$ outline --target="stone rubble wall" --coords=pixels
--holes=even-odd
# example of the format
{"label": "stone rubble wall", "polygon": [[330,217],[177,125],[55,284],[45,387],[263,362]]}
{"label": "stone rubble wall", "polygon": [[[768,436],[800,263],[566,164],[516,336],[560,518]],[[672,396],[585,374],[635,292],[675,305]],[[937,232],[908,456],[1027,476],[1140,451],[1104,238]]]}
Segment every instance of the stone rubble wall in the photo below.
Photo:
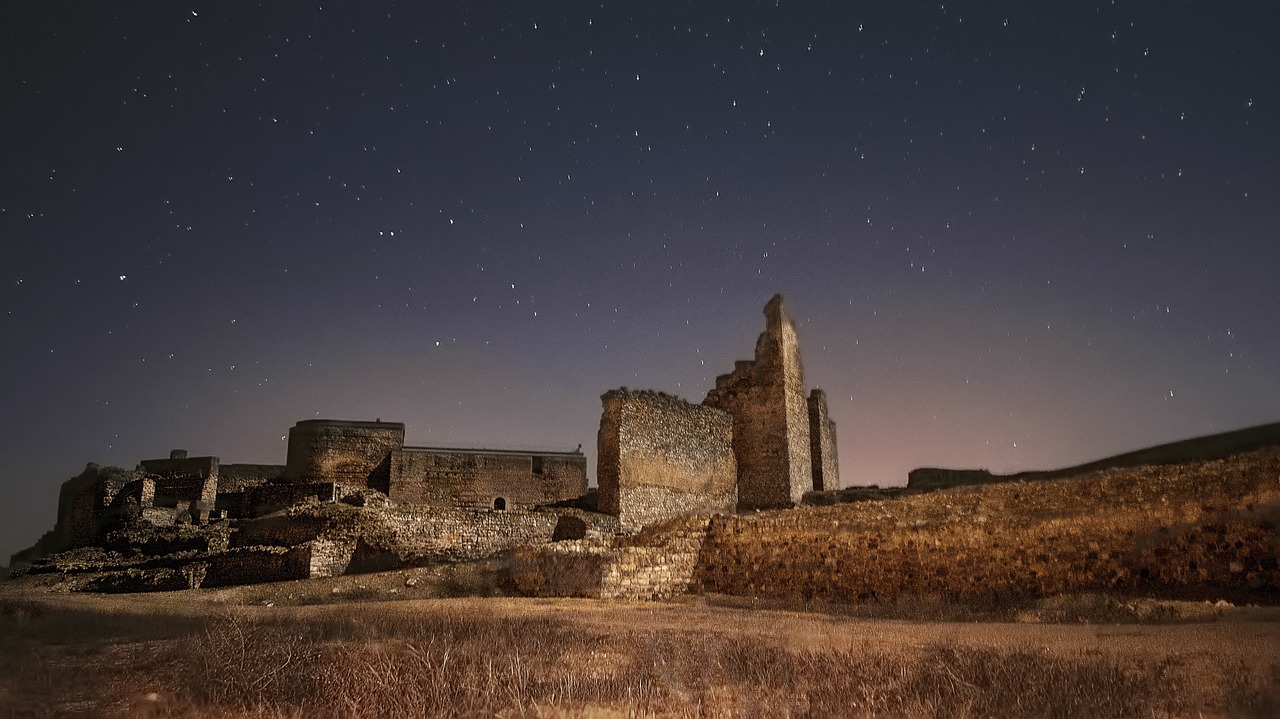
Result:
{"label": "stone rubble wall", "polygon": [[551,542],[562,516],[571,517],[587,525],[588,536],[616,533],[618,526],[615,518],[579,510],[536,511],[446,510],[411,507],[400,507],[382,511],[381,522],[390,532],[391,545],[397,551],[414,557],[419,560],[440,561],[465,561],[486,558],[516,547],[545,544]]}
{"label": "stone rubble wall", "polygon": [[304,544],[308,554],[308,577],[313,578],[339,576],[345,572],[352,558],[355,543],[347,540],[316,539]]}
{"label": "stone rubble wall", "polygon": [[249,507],[254,515],[262,515],[303,502],[314,501],[323,503],[336,501],[340,486],[332,482],[306,482],[298,483],[264,484],[249,491]]}
{"label": "stone rubble wall", "polygon": [[234,464],[221,464],[218,469],[218,494],[240,492],[265,484],[270,481],[282,479],[285,472],[285,465],[232,463]]}
{"label": "stone rubble wall", "polygon": [[598,440],[598,506],[601,512],[617,516],[623,531],[636,531],[646,525],[676,516],[732,510],[737,502],[737,468],[733,452],[732,418],[724,410],[693,404],[659,392],[618,389],[602,395],[603,409]]}
{"label": "stone rubble wall", "polygon": [[510,565],[511,579],[520,592],[533,596],[556,596],[630,600],[667,599],[687,592],[693,579],[699,555],[707,534],[710,515],[683,517],[654,526],[635,536],[568,541],[519,549],[513,554]]}
{"label": "stone rubble wall", "polygon": [[205,560],[208,566],[203,585],[209,587],[237,585],[310,578],[311,574],[311,552],[309,546],[293,547],[254,547],[234,549],[208,556]]}

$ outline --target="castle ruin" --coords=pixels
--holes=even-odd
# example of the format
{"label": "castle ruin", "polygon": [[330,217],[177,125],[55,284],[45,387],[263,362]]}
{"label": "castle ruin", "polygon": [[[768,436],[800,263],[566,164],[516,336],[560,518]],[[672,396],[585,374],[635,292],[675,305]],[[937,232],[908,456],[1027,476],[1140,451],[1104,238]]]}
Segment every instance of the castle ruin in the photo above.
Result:
{"label": "castle ruin", "polygon": [[[776,295],[764,306],[765,330],[757,338],[754,360],[736,362],[734,372],[720,376],[700,406],[661,393],[614,390],[602,396],[604,407],[598,438],[597,472],[602,510],[619,517],[624,527],[638,526],[679,515],[713,511],[726,512],[789,507],[800,503],[805,493],[839,488],[835,422],[830,419],[824,392],[816,389],[807,396],[796,330],[780,295]],[[733,488],[723,479],[726,473],[734,478]]]}
{"label": "castle ruin", "polygon": [[[598,493],[589,493],[582,445],[576,451],[427,447],[407,446],[404,423],[323,419],[300,420],[289,430],[285,464],[224,464],[215,456],[193,457],[174,449],[167,458],[142,460],[134,470],[90,466],[62,486],[56,527],[31,548],[14,556],[15,566],[76,547],[121,547],[130,558],[101,560],[124,572],[148,571],[152,587],[173,588],[178,576],[207,578],[209,585],[328,575],[416,563],[483,558],[514,547],[544,545],[558,540],[630,535],[653,523],[677,517],[794,506],[806,492],[838,488],[835,427],[820,389],[807,395],[795,327],[778,295],[765,306],[765,329],[756,342],[754,360],[737,362],[698,405],[660,392],[617,389],[603,394],[597,458]],[[173,560],[136,559],[160,549],[186,553]]]}

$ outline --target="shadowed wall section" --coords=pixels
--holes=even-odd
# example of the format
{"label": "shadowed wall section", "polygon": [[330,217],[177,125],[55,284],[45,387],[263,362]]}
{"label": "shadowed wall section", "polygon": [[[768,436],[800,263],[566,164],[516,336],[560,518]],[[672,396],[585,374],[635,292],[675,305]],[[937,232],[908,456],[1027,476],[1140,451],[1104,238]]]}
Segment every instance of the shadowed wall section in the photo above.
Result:
{"label": "shadowed wall section", "polygon": [[836,437],[836,423],[829,418],[825,393],[819,389],[813,389],[808,399],[811,450],[814,491],[828,491],[840,489]]}

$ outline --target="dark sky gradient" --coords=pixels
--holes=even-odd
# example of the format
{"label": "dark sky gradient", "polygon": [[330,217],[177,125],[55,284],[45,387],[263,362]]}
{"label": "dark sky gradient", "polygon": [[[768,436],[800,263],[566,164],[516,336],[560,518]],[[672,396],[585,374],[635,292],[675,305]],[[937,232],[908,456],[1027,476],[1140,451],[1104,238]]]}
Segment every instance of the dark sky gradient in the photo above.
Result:
{"label": "dark sky gradient", "polygon": [[592,470],[600,393],[617,385],[661,389],[699,402],[717,375],[750,356],[767,298],[781,291],[798,323],[809,384],[826,388],[839,432],[843,484],[902,483],[911,467],[934,464],[1007,470],[1061,466],[1151,444],[1280,419],[1280,13],[1274,3],[741,3],[468,3],[26,2],[0,3],[0,466],[0,558],[32,542],[54,522],[57,487],[89,461],[127,466],[177,447],[231,461],[284,462],[283,436],[294,421],[315,417],[404,420],[411,443],[586,448]]}

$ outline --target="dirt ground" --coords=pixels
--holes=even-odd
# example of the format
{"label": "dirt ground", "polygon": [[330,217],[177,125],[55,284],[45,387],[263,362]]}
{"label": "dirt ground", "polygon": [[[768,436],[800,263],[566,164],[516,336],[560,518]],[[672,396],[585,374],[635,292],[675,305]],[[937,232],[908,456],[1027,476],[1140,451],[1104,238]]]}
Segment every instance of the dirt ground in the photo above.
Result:
{"label": "dirt ground", "polygon": [[790,608],[738,598],[688,596],[672,602],[620,602],[580,599],[534,599],[504,596],[493,586],[497,563],[476,563],[320,579],[178,592],[119,595],[72,593],[51,577],[0,582],[0,610],[46,613],[77,612],[174,618],[200,618],[231,611],[255,618],[313,619],[369,615],[410,618],[441,614],[492,619],[548,617],[605,634],[621,629],[659,634],[711,633],[739,637],[793,651],[884,651],[909,655],[939,644],[1007,651],[1034,649],[1059,657],[1096,657],[1149,664],[1171,659],[1193,675],[1236,663],[1260,669],[1280,666],[1280,608],[1215,606],[1207,603],[1163,602],[1160,619],[1129,623],[1045,622],[1033,612],[1020,614],[1021,621],[935,621],[859,616],[839,606]]}

